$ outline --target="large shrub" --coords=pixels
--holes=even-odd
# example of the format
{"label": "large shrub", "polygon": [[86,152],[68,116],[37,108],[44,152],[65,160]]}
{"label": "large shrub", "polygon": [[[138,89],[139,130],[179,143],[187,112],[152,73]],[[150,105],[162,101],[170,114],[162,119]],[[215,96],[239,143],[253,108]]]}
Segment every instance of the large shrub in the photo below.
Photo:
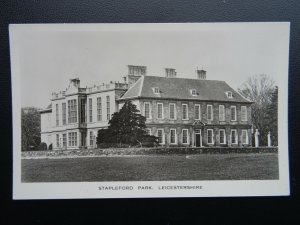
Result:
{"label": "large shrub", "polygon": [[106,129],[102,129],[98,131],[97,139],[97,143],[98,147],[103,146],[103,143],[107,144],[109,143],[116,144],[120,145],[125,144],[129,146],[143,146],[143,142],[146,145],[151,145],[150,147],[154,146],[157,141],[156,137],[147,135],[146,130],[146,126],[145,124],[146,118],[140,114],[140,111],[136,107],[136,105],[132,104],[131,101],[126,101],[119,112],[115,112],[112,116],[111,120],[109,122],[109,127]]}

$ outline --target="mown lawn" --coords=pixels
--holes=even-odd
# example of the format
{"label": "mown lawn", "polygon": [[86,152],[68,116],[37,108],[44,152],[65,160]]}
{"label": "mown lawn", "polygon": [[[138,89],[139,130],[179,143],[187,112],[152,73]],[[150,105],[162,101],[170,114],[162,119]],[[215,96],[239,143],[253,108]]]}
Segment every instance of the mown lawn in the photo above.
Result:
{"label": "mown lawn", "polygon": [[278,158],[277,153],[265,153],[263,154],[217,154],[211,155],[207,154],[197,155],[170,155],[166,156],[162,155],[135,156],[115,157],[101,157],[53,159],[22,159],[22,182],[71,182],[94,181],[140,181],[195,180],[241,180],[248,179],[255,180],[278,179]]}

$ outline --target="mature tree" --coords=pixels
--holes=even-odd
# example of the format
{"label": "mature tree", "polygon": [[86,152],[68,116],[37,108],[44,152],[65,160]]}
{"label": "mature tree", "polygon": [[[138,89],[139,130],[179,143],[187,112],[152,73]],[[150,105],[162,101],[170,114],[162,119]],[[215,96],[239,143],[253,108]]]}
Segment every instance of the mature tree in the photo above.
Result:
{"label": "mature tree", "polygon": [[111,120],[109,121],[109,125],[108,129],[99,130],[97,140],[97,144],[104,143],[112,143],[127,144],[134,145],[139,144],[141,145],[144,140],[149,136],[146,132],[146,126],[145,124],[146,118],[140,114],[140,111],[136,107],[136,105],[132,104],[131,101],[126,101],[120,111],[113,114]]}
{"label": "mature tree", "polygon": [[37,108],[31,107],[26,107],[21,109],[21,125],[22,151],[24,151],[32,149],[38,149],[40,145],[41,140],[40,137],[40,115]]}
{"label": "mature tree", "polygon": [[267,135],[270,130],[269,121],[265,118],[270,118],[269,108],[272,101],[272,95],[275,89],[274,80],[273,82],[272,78],[266,75],[257,75],[248,78],[237,91],[249,100],[254,102],[252,106],[252,115],[253,130],[258,129],[260,133],[260,145],[267,145]]}

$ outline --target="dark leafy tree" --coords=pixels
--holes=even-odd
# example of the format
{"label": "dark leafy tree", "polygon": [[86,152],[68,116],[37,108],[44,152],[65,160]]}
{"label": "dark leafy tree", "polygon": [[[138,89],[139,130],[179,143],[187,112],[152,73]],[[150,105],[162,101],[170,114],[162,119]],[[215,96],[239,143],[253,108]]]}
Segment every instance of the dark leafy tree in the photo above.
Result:
{"label": "dark leafy tree", "polygon": [[41,125],[40,119],[40,115],[37,108],[31,107],[26,107],[21,109],[21,131],[22,147],[22,151],[32,150],[36,150],[39,149],[41,141],[40,136],[40,123]]}
{"label": "dark leafy tree", "polygon": [[270,118],[269,108],[271,104],[272,100],[272,96],[275,89],[274,81],[270,77],[266,75],[257,75],[248,78],[242,85],[238,90],[240,94],[241,94],[247,99],[254,102],[252,105],[252,110],[251,114],[253,126],[253,130],[258,129],[260,133],[260,144],[264,146],[268,145],[267,144],[267,136],[270,129],[269,122],[266,118]]}
{"label": "dark leafy tree", "polygon": [[136,144],[142,145],[143,141],[149,140],[149,136],[146,132],[146,126],[145,124],[146,118],[140,114],[140,111],[136,107],[136,105],[132,104],[131,101],[126,101],[120,111],[113,114],[111,120],[109,121],[109,125],[108,129],[99,130],[97,140],[98,145],[101,143],[117,143],[121,144],[138,145]]}

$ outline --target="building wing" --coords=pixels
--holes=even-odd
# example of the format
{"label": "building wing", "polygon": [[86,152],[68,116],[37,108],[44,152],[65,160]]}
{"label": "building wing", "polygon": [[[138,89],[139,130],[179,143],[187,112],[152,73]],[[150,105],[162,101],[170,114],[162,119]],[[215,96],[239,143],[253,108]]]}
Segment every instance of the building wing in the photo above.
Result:
{"label": "building wing", "polygon": [[244,98],[224,81],[208,80],[198,79],[176,78],[165,77],[149,76],[142,76],[122,97],[120,100],[132,99],[137,98],[153,98],[170,99],[193,100],[212,101],[229,102],[252,103]]}

